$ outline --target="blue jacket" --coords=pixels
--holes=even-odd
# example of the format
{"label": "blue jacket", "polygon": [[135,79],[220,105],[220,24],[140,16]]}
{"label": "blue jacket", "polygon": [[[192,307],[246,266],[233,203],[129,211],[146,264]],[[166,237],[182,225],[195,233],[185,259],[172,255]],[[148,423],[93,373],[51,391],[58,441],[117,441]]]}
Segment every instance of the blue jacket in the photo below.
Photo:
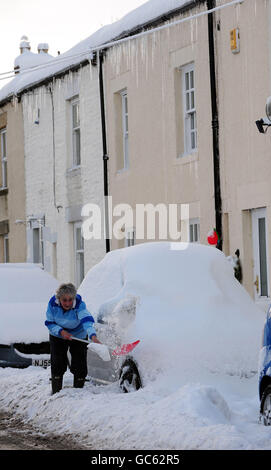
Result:
{"label": "blue jacket", "polygon": [[51,335],[61,337],[61,331],[64,329],[74,336],[83,339],[88,335],[90,340],[93,335],[97,335],[93,326],[94,320],[87,309],[84,301],[83,303],[81,296],[77,293],[73,306],[70,310],[66,311],[63,309],[58,299],[54,295],[50,300],[47,308],[45,325],[47,326]]}

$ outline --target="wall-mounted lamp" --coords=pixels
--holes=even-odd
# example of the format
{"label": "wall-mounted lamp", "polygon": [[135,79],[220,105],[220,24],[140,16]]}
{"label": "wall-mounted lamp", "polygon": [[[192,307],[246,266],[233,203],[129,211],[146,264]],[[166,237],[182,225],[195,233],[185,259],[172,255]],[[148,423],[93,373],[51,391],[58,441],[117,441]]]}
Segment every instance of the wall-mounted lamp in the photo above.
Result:
{"label": "wall-mounted lamp", "polygon": [[[262,118],[259,120],[258,120],[255,122],[259,132],[262,133],[266,133],[268,129],[271,125],[271,96],[267,98],[265,112],[266,110],[266,118]],[[266,129],[263,128],[266,127]]]}

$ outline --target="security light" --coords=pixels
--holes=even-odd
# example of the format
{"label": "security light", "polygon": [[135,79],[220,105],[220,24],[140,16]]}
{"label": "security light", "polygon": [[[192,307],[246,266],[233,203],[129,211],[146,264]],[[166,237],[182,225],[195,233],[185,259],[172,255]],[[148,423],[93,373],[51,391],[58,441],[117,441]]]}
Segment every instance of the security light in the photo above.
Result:
{"label": "security light", "polygon": [[267,99],[266,104],[266,115],[268,119],[270,122],[271,124],[271,97],[270,95]]}
{"label": "security light", "polygon": [[[266,105],[265,109],[267,118],[262,118],[259,120],[258,120],[255,122],[259,132],[262,133],[266,133],[267,129],[271,126],[271,96],[270,96],[267,98]],[[266,129],[263,128],[266,127]]]}

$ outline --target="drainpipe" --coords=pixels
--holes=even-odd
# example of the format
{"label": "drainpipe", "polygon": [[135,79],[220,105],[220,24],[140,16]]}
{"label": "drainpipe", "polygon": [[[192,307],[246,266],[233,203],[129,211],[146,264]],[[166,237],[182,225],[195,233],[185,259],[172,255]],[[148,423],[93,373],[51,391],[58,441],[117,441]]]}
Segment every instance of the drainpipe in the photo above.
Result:
{"label": "drainpipe", "polygon": [[109,158],[107,152],[106,126],[105,113],[104,93],[103,74],[103,63],[105,50],[101,50],[99,53],[99,84],[100,98],[101,118],[102,132],[103,154],[103,162],[104,184],[104,190],[105,212],[105,222],[106,244],[106,253],[110,251],[109,226],[108,196],[108,160]]}
{"label": "drainpipe", "polygon": [[57,209],[58,213],[60,208],[64,208],[60,205],[57,205],[56,200],[56,170],[55,165],[56,161],[55,150],[55,114],[54,103],[53,88],[53,84],[50,84],[48,88],[50,94],[51,100],[52,123],[52,140],[53,160],[53,189],[54,207]]}
{"label": "drainpipe", "polygon": [[[222,209],[221,194],[220,171],[219,133],[219,125],[218,112],[217,99],[216,80],[215,59],[214,32],[214,13],[208,13],[208,33],[209,55],[210,77],[211,97],[212,119],[212,129],[213,151],[214,186],[215,204],[215,210],[216,230],[219,236],[219,240],[216,247],[221,250],[223,241],[222,236]],[[206,0],[207,4],[207,9],[210,10],[216,7],[216,0]]]}

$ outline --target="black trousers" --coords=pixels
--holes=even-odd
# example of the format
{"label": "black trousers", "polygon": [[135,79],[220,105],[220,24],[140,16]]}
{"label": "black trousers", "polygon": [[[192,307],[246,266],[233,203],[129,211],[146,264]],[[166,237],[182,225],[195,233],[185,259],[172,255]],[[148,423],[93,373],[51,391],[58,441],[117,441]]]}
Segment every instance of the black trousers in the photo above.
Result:
{"label": "black trousers", "polygon": [[67,340],[50,335],[50,342],[51,364],[51,373],[52,377],[63,376],[67,369],[68,363],[67,352],[70,351],[71,357],[71,365],[70,369],[74,376],[78,378],[85,378],[87,375],[87,344],[74,340]]}

